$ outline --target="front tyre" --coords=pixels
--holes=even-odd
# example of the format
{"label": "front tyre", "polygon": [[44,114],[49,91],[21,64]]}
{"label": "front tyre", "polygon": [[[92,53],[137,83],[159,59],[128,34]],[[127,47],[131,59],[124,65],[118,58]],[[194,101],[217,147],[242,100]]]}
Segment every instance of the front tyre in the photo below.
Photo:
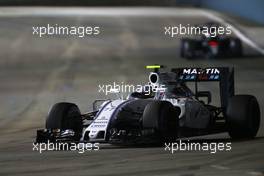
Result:
{"label": "front tyre", "polygon": [[232,97],[229,101],[227,108],[226,114],[227,118],[227,126],[229,134],[233,139],[254,138],[256,135],[258,131],[260,123],[260,110],[259,105],[256,98],[254,96],[250,95],[237,95]]}
{"label": "front tyre", "polygon": [[82,130],[82,123],[81,114],[79,109],[77,105],[72,103],[62,102],[54,105],[51,109],[46,120],[46,129],[52,129],[50,130],[56,129],[65,130],[70,129],[74,131],[75,133],[80,134],[81,134]]}
{"label": "front tyre", "polygon": [[143,115],[143,128],[148,129],[150,128],[156,130],[158,136],[160,141],[163,142],[172,142],[176,140],[178,136],[178,128],[179,120],[178,116],[179,114],[178,109],[175,108],[170,102],[164,101],[153,101],[146,106]]}

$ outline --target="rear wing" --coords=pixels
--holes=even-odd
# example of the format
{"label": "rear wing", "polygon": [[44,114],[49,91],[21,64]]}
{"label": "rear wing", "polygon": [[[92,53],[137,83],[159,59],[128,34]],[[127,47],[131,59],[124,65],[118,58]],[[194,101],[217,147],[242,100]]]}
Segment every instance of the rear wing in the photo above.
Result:
{"label": "rear wing", "polygon": [[198,90],[197,85],[198,82],[211,82],[211,81],[215,82],[219,82],[220,93],[221,105],[222,108],[226,108],[228,101],[230,97],[234,96],[235,91],[234,90],[234,68],[224,67],[214,67],[210,68],[175,68],[171,69],[171,72],[174,72],[178,81],[187,82],[195,82],[195,92],[196,94]]}

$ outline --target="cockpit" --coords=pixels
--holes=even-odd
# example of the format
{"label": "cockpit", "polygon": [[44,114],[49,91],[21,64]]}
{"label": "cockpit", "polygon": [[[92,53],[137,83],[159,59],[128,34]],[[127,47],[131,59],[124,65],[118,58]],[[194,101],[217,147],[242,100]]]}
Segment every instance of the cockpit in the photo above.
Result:
{"label": "cockpit", "polygon": [[161,73],[159,74],[160,84],[161,84],[165,85],[165,89],[166,91],[164,93],[167,98],[174,98],[189,97],[193,97],[194,95],[194,94],[191,89],[187,87],[186,83],[183,82],[176,78],[176,74],[174,73]]}

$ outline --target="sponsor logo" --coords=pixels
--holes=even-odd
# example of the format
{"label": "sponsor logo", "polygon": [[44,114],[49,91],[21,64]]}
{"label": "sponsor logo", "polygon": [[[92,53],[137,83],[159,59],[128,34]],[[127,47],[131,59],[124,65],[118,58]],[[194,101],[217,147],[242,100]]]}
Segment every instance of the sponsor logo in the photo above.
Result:
{"label": "sponsor logo", "polygon": [[184,68],[180,77],[180,79],[190,81],[196,80],[203,81],[212,81],[219,80],[220,76],[220,70],[216,68],[208,68],[204,69],[196,68]]}
{"label": "sponsor logo", "polygon": [[219,69],[215,68],[198,69],[196,68],[188,68],[186,69],[187,68],[183,69],[183,74],[199,74],[197,75],[202,74],[220,74],[220,73]]}

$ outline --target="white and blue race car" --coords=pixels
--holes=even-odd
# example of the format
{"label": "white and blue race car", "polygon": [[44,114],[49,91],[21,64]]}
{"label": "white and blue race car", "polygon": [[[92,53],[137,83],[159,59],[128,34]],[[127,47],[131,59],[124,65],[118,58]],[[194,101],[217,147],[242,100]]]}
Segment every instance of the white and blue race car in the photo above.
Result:
{"label": "white and blue race car", "polygon": [[[254,138],[258,131],[260,123],[260,109],[257,99],[251,95],[235,95],[234,86],[234,69],[225,67],[209,68],[175,68],[168,72],[160,72],[161,66],[155,65],[146,67],[155,69],[149,74],[149,82],[153,85],[163,85],[165,89],[153,92],[147,95],[144,91],[140,92],[134,92],[126,99],[104,100],[96,100],[94,104],[102,101],[100,108],[96,108],[91,112],[81,114],[77,105],[72,103],[64,102],[55,104],[51,109],[46,120],[46,125],[45,129],[37,130],[36,143],[55,142],[102,142],[124,144],[151,143],[170,142],[174,141],[178,138],[226,132],[234,139],[247,138]],[[210,91],[200,91],[198,87],[198,82],[218,82],[220,93],[220,107],[211,104],[212,95]],[[194,84],[194,90],[187,86],[190,82]]]}

